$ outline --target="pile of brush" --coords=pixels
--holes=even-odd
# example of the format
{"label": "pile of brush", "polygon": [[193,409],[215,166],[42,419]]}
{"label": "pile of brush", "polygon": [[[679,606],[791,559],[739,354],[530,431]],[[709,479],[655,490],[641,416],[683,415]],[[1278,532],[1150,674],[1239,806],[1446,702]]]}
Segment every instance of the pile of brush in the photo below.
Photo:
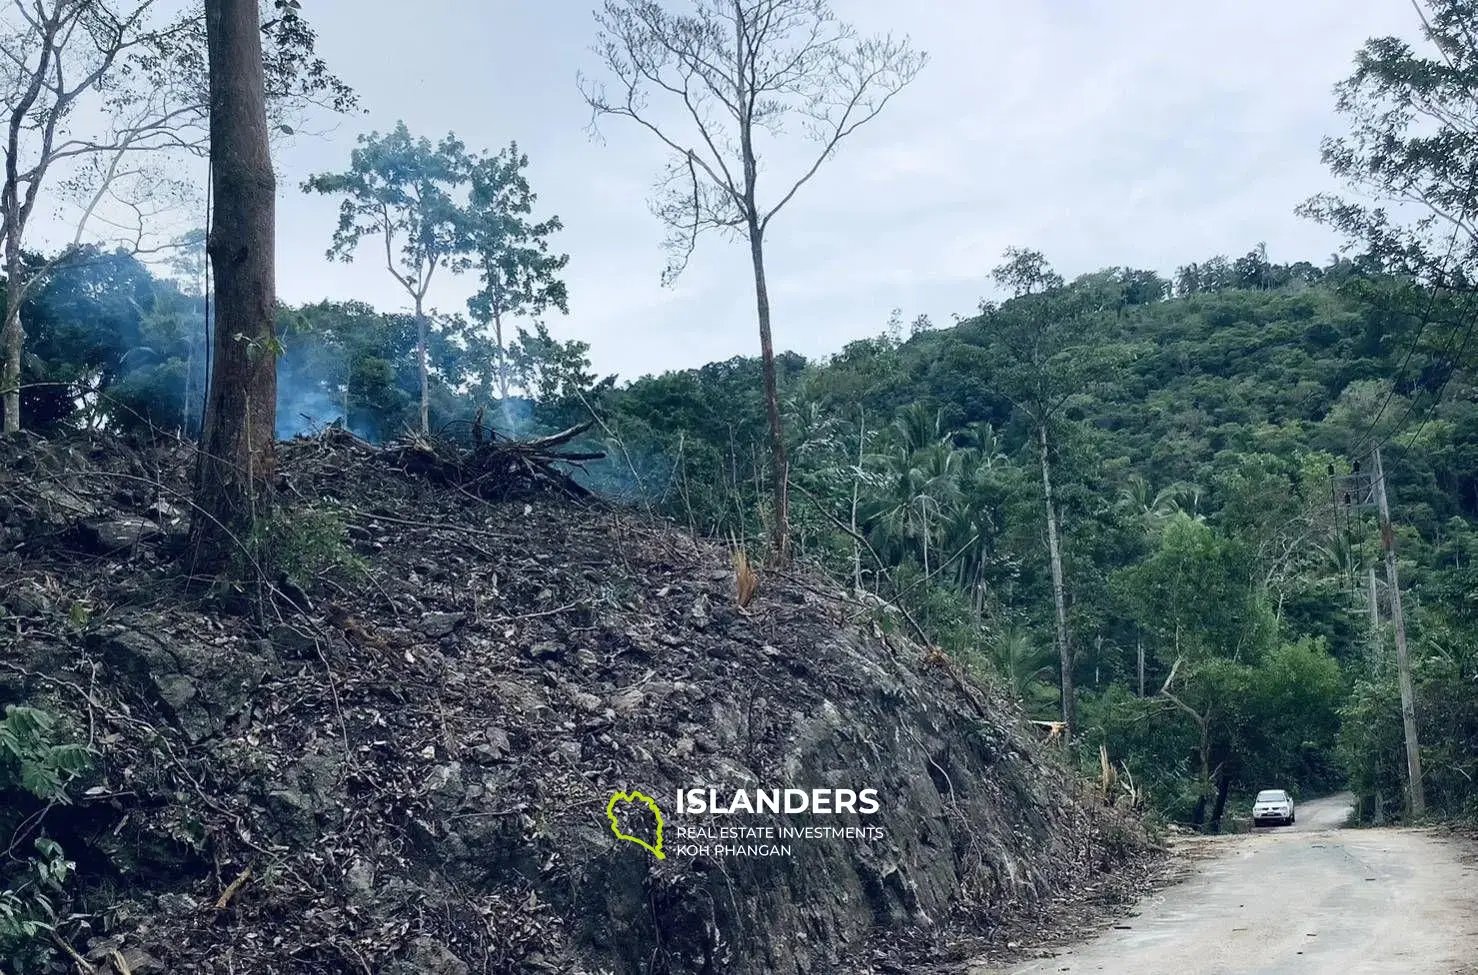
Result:
{"label": "pile of brush", "polygon": [[495,502],[558,495],[587,501],[593,495],[572,477],[568,469],[606,458],[605,451],[573,449],[569,446],[591,428],[588,422],[551,435],[527,440],[517,440],[494,435],[469,447],[454,441],[421,434],[410,434],[377,448],[339,426],[329,427],[318,439],[337,445],[351,439],[357,447],[377,452],[386,462],[406,473]]}

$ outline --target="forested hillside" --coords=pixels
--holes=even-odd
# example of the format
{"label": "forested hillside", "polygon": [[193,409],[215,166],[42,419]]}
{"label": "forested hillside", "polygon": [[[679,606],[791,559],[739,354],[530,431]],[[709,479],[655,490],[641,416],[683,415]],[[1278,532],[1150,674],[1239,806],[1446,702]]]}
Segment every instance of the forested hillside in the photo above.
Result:
{"label": "forested hillside", "polygon": [[[902,606],[911,627],[1005,687],[1039,720],[1061,721],[1055,594],[1044,511],[1042,432],[1061,549],[1062,605],[1078,727],[1073,746],[1091,771],[1104,744],[1118,780],[1149,806],[1184,821],[1219,825],[1229,799],[1278,781],[1312,794],[1351,782],[1373,816],[1400,814],[1404,771],[1388,589],[1368,476],[1377,446],[1387,474],[1430,802],[1444,813],[1474,809],[1478,586],[1478,400],[1453,351],[1466,337],[1461,310],[1348,261],[1274,266],[1258,251],[1181,267],[1173,284],[1152,272],[1111,269],[1064,284],[1035,253],[1015,252],[1001,280],[1030,278],[1020,295],[937,329],[921,319],[905,334],[899,315],[879,337],[853,343],[825,362],[778,356],[793,485],[795,549],[855,587]],[[434,319],[430,335],[432,428],[459,439],[551,432],[593,417],[609,458],[581,472],[593,488],[666,514],[694,533],[763,548],[767,534],[765,421],[757,360],[736,360],[620,384],[594,381],[583,345],[555,342],[542,327],[521,334],[511,353],[513,396],[494,409],[485,349],[457,319]],[[54,270],[27,310],[37,371],[51,380],[24,393],[38,429],[93,425],[147,433],[196,432],[202,372],[202,302],[125,257],[81,254]],[[286,436],[338,422],[374,441],[416,424],[415,321],[354,303],[280,308],[279,432]]]}

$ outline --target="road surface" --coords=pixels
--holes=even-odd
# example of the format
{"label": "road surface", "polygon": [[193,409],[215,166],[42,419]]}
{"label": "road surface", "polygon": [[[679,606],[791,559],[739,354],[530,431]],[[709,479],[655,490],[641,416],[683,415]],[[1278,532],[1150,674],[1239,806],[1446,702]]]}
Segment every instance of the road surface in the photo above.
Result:
{"label": "road surface", "polygon": [[1343,795],[1298,804],[1296,825],[1231,836],[1198,838],[1185,843],[1201,857],[1190,880],[1142,900],[1133,913],[1089,943],[1059,950],[1056,955],[1005,968],[974,967],[970,975],[1044,975],[1048,973],[1136,975],[1478,975],[1478,859],[1463,843],[1418,830],[1341,829],[1351,813],[1351,797]]}

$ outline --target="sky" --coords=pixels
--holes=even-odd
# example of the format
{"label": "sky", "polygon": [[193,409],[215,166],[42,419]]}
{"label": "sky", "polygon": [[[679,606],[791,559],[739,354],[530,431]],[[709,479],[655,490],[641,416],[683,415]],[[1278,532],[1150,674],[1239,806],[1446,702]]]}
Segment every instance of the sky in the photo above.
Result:
{"label": "sky", "polygon": [[[1341,242],[1330,231],[1293,214],[1301,200],[1334,186],[1319,159],[1320,138],[1346,129],[1334,111],[1333,85],[1349,74],[1356,49],[1371,35],[1415,34],[1416,14],[1406,0],[1048,0],[1008,3],[997,0],[832,0],[837,14],[864,32],[905,34],[931,58],[923,73],[876,119],[852,136],[770,227],[767,254],[776,346],[815,357],[882,331],[895,307],[907,323],[922,313],[944,326],[994,293],[988,275],[1009,245],[1039,248],[1066,277],[1115,264],[1172,271],[1219,253],[1235,258],[1264,240],[1274,261],[1325,260]],[[303,5],[327,62],[356,90],[367,113],[310,125],[279,152],[278,289],[285,302],[359,299],[389,311],[410,305],[368,245],[353,264],[328,262],[324,254],[336,221],[336,203],[298,188],[309,173],[345,169],[357,134],[406,122],[413,133],[434,139],[453,131],[473,150],[496,150],[513,140],[527,153],[540,216],[558,214],[565,226],[555,245],[569,255],[570,314],[547,319],[555,337],[587,341],[596,370],[626,379],[758,352],[753,282],[744,244],[708,237],[673,288],[661,285],[663,230],[647,204],[665,156],[658,141],[626,120],[604,120],[594,138],[576,74],[601,76],[590,0],[313,0]],[[807,161],[808,143],[794,138],[761,144],[770,194]],[[475,281],[437,280],[428,301],[443,311],[463,311]]]}

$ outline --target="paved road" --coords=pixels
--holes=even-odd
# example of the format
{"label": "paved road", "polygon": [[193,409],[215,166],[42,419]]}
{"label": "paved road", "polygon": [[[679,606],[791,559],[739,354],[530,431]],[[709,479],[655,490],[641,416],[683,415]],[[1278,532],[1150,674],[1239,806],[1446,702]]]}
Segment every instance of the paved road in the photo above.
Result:
{"label": "paved road", "polygon": [[1188,840],[1184,848],[1199,859],[1191,879],[1142,901],[1133,914],[1092,941],[1010,969],[975,967],[970,975],[1043,975],[1047,973],[1156,975],[1478,975],[1478,860],[1465,845],[1421,830],[1341,829],[1352,809],[1349,795],[1299,803],[1297,824],[1248,834]]}

